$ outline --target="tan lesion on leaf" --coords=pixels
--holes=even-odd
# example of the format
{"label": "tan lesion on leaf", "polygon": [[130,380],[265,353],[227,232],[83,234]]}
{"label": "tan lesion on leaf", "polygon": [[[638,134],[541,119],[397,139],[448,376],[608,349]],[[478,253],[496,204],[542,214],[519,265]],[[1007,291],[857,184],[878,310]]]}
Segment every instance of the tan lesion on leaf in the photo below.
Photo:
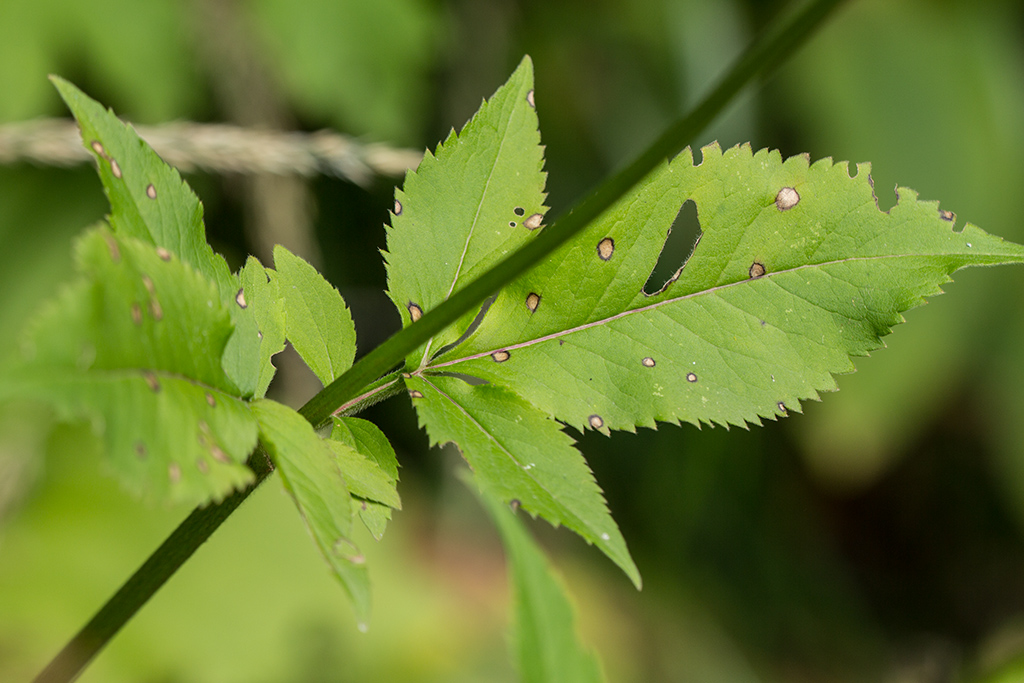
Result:
{"label": "tan lesion on leaf", "polygon": [[411,321],[414,323],[421,319],[423,314],[422,308],[417,304],[410,301],[407,304],[407,308],[409,312]]}
{"label": "tan lesion on leaf", "polygon": [[615,247],[614,240],[610,237],[606,237],[599,242],[597,246],[597,252],[600,259],[604,261],[609,261],[613,256]]}
{"label": "tan lesion on leaf", "polygon": [[532,292],[526,297],[525,303],[527,308],[529,309],[531,313],[536,311],[541,301],[541,298],[539,294]]}
{"label": "tan lesion on leaf", "polygon": [[796,189],[792,187],[783,187],[778,191],[776,198],[775,203],[779,211],[786,211],[796,206],[799,202],[801,198]]}

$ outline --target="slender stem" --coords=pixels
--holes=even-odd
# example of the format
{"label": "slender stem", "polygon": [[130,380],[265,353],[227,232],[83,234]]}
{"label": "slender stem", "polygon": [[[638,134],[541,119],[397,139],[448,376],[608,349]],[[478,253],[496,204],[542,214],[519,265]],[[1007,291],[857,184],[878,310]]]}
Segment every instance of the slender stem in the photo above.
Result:
{"label": "slender stem", "polygon": [[63,683],[74,680],[91,660],[113,637],[120,629],[191,556],[255,489],[272,473],[274,468],[261,446],[252,454],[247,463],[256,475],[254,482],[217,503],[195,509],[75,636],[64,647],[35,679],[33,683]]}
{"label": "slender stem", "polygon": [[[750,81],[775,69],[803,44],[842,0],[812,0],[790,19],[778,21],[755,41],[726,74],[719,84],[688,114],[675,122],[637,159],[606,181],[573,209],[559,217],[539,235],[416,322],[388,339],[310,400],[299,412],[315,426],[321,426],[340,407],[359,397],[369,385],[397,365],[407,355],[505,285],[520,276],[590,223],[665,159],[675,155],[702,131]],[[195,510],[79,632],[36,679],[36,683],[73,681],[86,665],[113,636],[272,471],[268,461],[258,452],[250,464],[258,476],[254,483],[217,504]]]}

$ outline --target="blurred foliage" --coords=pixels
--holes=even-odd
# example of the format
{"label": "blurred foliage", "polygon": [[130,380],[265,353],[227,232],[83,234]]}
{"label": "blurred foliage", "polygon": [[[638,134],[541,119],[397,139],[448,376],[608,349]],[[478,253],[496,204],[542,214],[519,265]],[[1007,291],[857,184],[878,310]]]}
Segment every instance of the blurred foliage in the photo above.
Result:
{"label": "blurred foliage", "polygon": [[[533,526],[568,581],[587,642],[598,650],[611,680],[692,681],[1014,680],[1024,649],[1024,318],[1017,310],[1024,274],[1010,270],[967,272],[887,339],[889,348],[857,363],[859,372],[839,379],[840,392],[777,424],[749,431],[668,427],[581,440],[646,580],[640,595],[595,551],[567,534]],[[327,126],[375,140],[430,147],[464,121],[527,53],[533,56],[552,207],[564,208],[638,149],[702,92],[726,63],[781,6],[780,2],[672,0],[402,0],[353,2],[53,0],[5,0],[0,8],[0,121],[62,113],[45,73],[58,72],[133,120],[228,120],[217,90],[222,78],[197,22],[213,2],[236,14],[271,88],[306,129]],[[342,592],[332,583],[275,481],[258,492],[128,626],[85,674],[82,681],[514,680],[505,647],[507,593],[498,539],[450,471],[457,458],[428,449],[407,404],[399,398],[366,411],[393,440],[401,463],[403,507],[382,544],[361,541],[370,550],[377,606],[367,635],[359,634]],[[897,181],[994,234],[1024,241],[1017,205],[1024,169],[1024,9],[1009,0],[850,0],[813,42],[776,76],[752,89],[697,143],[711,139],[872,163],[879,203],[888,207]],[[45,440],[26,427],[38,418],[29,410],[0,419],[0,679],[30,678],[187,513],[187,509],[147,509],[126,498],[101,470],[83,430],[61,429]],[[71,236],[105,212],[103,196],[92,172],[20,167],[0,171],[0,352],[8,353],[25,318],[68,277]],[[367,190],[324,178],[311,183],[323,270],[350,302],[363,353],[399,325],[386,303],[380,254],[393,189],[386,178]],[[237,178],[189,177],[206,205],[210,237],[237,265],[252,243]],[[295,404],[309,395],[278,396]]]}

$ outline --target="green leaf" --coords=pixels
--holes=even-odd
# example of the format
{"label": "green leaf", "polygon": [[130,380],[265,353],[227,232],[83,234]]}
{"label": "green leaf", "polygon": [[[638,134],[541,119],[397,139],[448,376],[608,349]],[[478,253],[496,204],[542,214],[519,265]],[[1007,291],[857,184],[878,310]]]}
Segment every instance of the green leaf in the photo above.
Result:
{"label": "green leaf", "polygon": [[[960,233],[952,230],[952,216],[903,187],[898,204],[885,214],[877,209],[865,163],[851,179],[846,165],[826,159],[811,165],[805,155],[783,161],[778,153],[738,146],[723,153],[713,144],[703,149],[703,162],[695,167],[688,152],[661,168],[552,257],[501,292],[473,336],[425,370],[466,373],[513,389],[537,408],[575,427],[605,430],[654,426],[656,421],[731,424],[755,423],[799,410],[801,401],[835,388],[833,374],[853,371],[851,356],[864,355],[882,345],[881,338],[903,319],[901,312],[925,302],[960,267],[1022,261],[1024,249],[968,225]],[[688,262],[662,291],[648,297],[642,290],[679,206],[690,198],[696,203],[703,233]]]}
{"label": "green leaf", "polygon": [[573,447],[571,438],[562,431],[559,425],[508,389],[491,385],[473,386],[458,378],[442,376],[413,376],[406,380],[422,426],[426,428],[433,445],[452,441],[459,446],[482,488],[490,495],[506,503],[516,501],[519,506],[535,515],[540,515],[554,525],[563,524],[594,544],[619,565],[637,586],[641,585],[639,573],[629,554],[619,529],[609,514],[604,498],[581,454]]}
{"label": "green leaf", "polygon": [[480,499],[498,527],[506,550],[512,583],[515,614],[513,643],[517,652],[521,679],[525,683],[585,683],[605,680],[596,656],[579,642],[575,626],[575,616],[564,586],[558,579],[541,551],[508,507],[486,495],[481,495]]}
{"label": "green leaf", "polygon": [[367,420],[353,417],[334,417],[331,438],[345,443],[373,461],[386,475],[393,482],[398,480],[398,462],[395,452],[387,438],[375,424]]}
{"label": "green leaf", "polygon": [[[396,191],[395,212],[388,235],[388,261],[389,294],[400,311],[404,325],[414,321],[522,244],[538,227],[545,212],[543,157],[533,96],[533,67],[527,56],[504,86],[487,102],[457,136],[453,131],[432,156],[429,151],[416,171],[408,173],[402,190]],[[410,356],[408,365],[419,368],[446,345],[455,341],[469,326],[475,316],[472,312]]]}
{"label": "green leaf", "polygon": [[[70,83],[54,76],[52,81],[79,123],[84,145],[96,158],[100,178],[111,205],[110,226],[117,234],[130,236],[150,243],[179,257],[217,285],[220,300],[231,305],[243,290],[238,277],[231,274],[224,258],[215,253],[206,241],[202,205],[175,169],[167,165],[132,129]],[[223,359],[224,367],[245,398],[253,395],[261,375],[260,343],[251,320],[252,312],[238,304],[229,306],[236,331],[229,341]]]}
{"label": "green leaf", "polygon": [[286,335],[299,354],[325,386],[352,365],[356,348],[355,328],[350,313],[338,291],[331,285],[309,264],[279,244],[274,250],[275,267],[286,312]]}
{"label": "green leaf", "polygon": [[391,517],[391,508],[401,509],[401,501],[397,493],[398,465],[395,453],[386,437],[374,424],[366,420],[350,417],[334,417],[329,442],[335,452],[338,465],[354,496],[358,497],[356,504],[361,519],[376,540],[380,540]]}
{"label": "green leaf", "polygon": [[236,318],[236,324],[243,324],[252,327],[243,337],[259,339],[259,374],[254,392],[256,398],[263,398],[276,371],[271,361],[272,357],[284,349],[285,343],[285,303],[280,293],[277,281],[269,277],[269,273],[255,257],[250,256],[239,274],[243,293],[240,301],[253,311],[253,315]]}
{"label": "green leaf", "polygon": [[293,498],[321,553],[351,598],[358,618],[362,624],[368,619],[370,607],[369,579],[364,557],[352,542],[353,502],[329,442],[320,438],[306,420],[292,409],[268,399],[259,399],[251,402],[251,409],[258,421],[260,438],[281,474],[284,485]]}
{"label": "green leaf", "polygon": [[65,290],[29,327],[23,347],[23,363],[5,374],[0,382],[0,395],[40,398],[54,405],[63,419],[87,419],[105,444],[112,470],[129,490],[161,500],[200,503],[221,498],[252,480],[252,474],[243,464],[256,442],[256,425],[219,362],[232,329],[230,316],[210,281],[177,258],[146,243],[99,228],[89,231],[77,242],[76,261],[84,277]]}

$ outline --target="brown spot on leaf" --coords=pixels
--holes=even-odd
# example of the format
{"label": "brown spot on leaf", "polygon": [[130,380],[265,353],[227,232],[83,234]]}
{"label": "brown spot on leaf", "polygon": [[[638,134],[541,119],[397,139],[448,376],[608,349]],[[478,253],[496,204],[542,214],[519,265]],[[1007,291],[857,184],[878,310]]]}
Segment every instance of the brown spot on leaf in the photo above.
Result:
{"label": "brown spot on leaf", "polygon": [[197,458],[196,462],[196,466],[200,473],[205,474],[209,473],[209,464],[205,460],[201,458]]}
{"label": "brown spot on leaf", "polygon": [[688,382],[693,383],[697,382],[698,378],[696,374],[692,372],[691,372],[687,374],[686,378]]}
{"label": "brown spot on leaf", "polygon": [[403,207],[400,201],[396,199],[394,203],[394,209],[393,211],[394,215],[402,215]]}
{"label": "brown spot on leaf", "polygon": [[534,91],[535,90],[531,89],[526,96],[527,101],[530,106],[535,108],[535,98]]}
{"label": "brown spot on leaf", "polygon": [[594,429],[601,429],[605,424],[603,419],[600,415],[594,414],[589,417],[588,419],[590,426]]}
{"label": "brown spot on leaf", "polygon": [[158,321],[162,320],[163,315],[162,308],[159,302],[156,298],[150,299],[150,312],[154,320]]}
{"label": "brown spot on leaf", "polygon": [[537,309],[541,300],[541,296],[531,291],[526,298],[525,302],[527,307],[531,312],[535,312]]}
{"label": "brown spot on leaf", "polygon": [[228,463],[231,461],[227,455],[220,447],[215,444],[212,444],[209,449],[212,457],[216,460],[223,463]]}
{"label": "brown spot on leaf", "polygon": [[180,465],[175,462],[171,462],[168,467],[169,478],[172,484],[175,484],[179,482],[182,474]]}
{"label": "brown spot on leaf", "polygon": [[420,306],[412,302],[408,302],[407,306],[410,316],[412,322],[415,322],[422,318],[423,312]]}
{"label": "brown spot on leaf", "polygon": [[118,263],[120,260],[120,254],[119,247],[116,240],[110,235],[104,235],[104,238],[107,244],[111,259],[114,263]]}
{"label": "brown spot on leaf", "polygon": [[157,197],[157,191],[154,184],[148,184],[145,191],[148,198],[155,200]]}
{"label": "brown spot on leaf", "polygon": [[134,449],[137,456],[141,459],[145,459],[148,452],[146,447],[143,442],[139,441],[135,445]]}
{"label": "brown spot on leaf", "polygon": [[778,409],[784,414],[788,414],[788,410],[784,403],[780,401],[777,405]]}
{"label": "brown spot on leaf", "polygon": [[650,368],[655,367],[656,363],[655,359],[652,357],[646,357],[641,360],[643,366]]}
{"label": "brown spot on leaf", "polygon": [[410,390],[409,392],[409,396],[413,399],[423,398],[424,397],[423,393],[418,390]]}
{"label": "brown spot on leaf", "polygon": [[244,289],[239,289],[236,295],[235,299],[236,303],[239,307],[243,309],[247,308],[247,302],[244,293]]}
{"label": "brown spot on leaf", "polygon": [[510,353],[506,350],[499,350],[492,353],[491,356],[494,361],[500,363],[507,361],[510,357]]}
{"label": "brown spot on leaf", "polygon": [[749,277],[753,279],[759,278],[765,275],[766,271],[765,266],[759,262],[755,261],[749,268]]}
{"label": "brown spot on leaf", "polygon": [[90,145],[94,152],[99,155],[106,158],[106,152],[102,144],[98,140],[93,140]]}
{"label": "brown spot on leaf", "polygon": [[137,303],[133,303],[131,307],[131,316],[134,324],[141,325],[142,321],[142,311],[141,306]]}
{"label": "brown spot on leaf", "polygon": [[597,246],[597,253],[602,260],[607,261],[611,259],[614,253],[614,241],[611,237],[606,237],[599,242]]}
{"label": "brown spot on leaf", "polygon": [[112,159],[110,162],[111,167],[111,171],[115,178],[122,179],[122,174],[121,170],[117,161]]}
{"label": "brown spot on leaf", "polygon": [[205,395],[206,401],[210,407],[215,407],[216,403],[215,397],[211,393],[207,392]]}
{"label": "brown spot on leaf", "polygon": [[955,221],[955,215],[953,212],[946,210],[941,210],[940,208],[939,213],[940,218],[946,221],[951,222]]}
{"label": "brown spot on leaf", "polygon": [[800,195],[793,187],[784,187],[779,190],[776,197],[775,204],[780,211],[785,211],[790,209],[797,205],[800,200]]}
{"label": "brown spot on leaf", "polygon": [[158,380],[155,374],[151,372],[144,372],[143,376],[146,382],[149,387],[154,393],[159,392],[161,388]]}
{"label": "brown spot on leaf", "polygon": [[532,214],[523,221],[523,226],[530,230],[534,230],[540,227],[543,219],[543,215],[539,213]]}
{"label": "brown spot on leaf", "polygon": [[145,275],[143,275],[141,279],[145,287],[151,296],[154,292],[154,285],[152,279]]}
{"label": "brown spot on leaf", "polygon": [[163,247],[157,247],[156,252],[159,258],[168,263],[171,259],[171,252]]}

